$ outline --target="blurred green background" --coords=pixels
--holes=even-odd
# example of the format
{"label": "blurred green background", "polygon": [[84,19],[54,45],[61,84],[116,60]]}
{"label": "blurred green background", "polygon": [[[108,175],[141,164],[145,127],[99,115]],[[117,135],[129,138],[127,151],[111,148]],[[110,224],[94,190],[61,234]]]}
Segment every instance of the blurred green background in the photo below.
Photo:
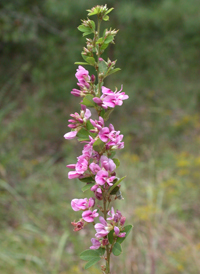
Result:
{"label": "blurred green background", "polygon": [[87,15],[86,10],[98,4],[107,4],[115,9],[110,15],[110,21],[103,26],[119,29],[115,45],[108,49],[107,53],[112,60],[117,59],[117,66],[123,70],[108,78],[105,85],[113,90],[123,84],[124,90],[130,97],[121,108],[116,108],[112,115],[111,120],[124,135],[125,149],[119,153],[121,164],[118,171],[119,176],[127,175],[126,182],[122,186],[124,201],[117,201],[116,207],[122,210],[128,222],[135,226],[128,240],[123,243],[123,254],[119,257],[112,258],[112,274],[196,274],[200,273],[200,110],[200,0],[194,0],[86,0],[5,0],[0,2],[0,120],[1,124],[0,147],[0,274],[56,274],[101,273],[97,266],[83,272],[84,262],[79,260],[78,254],[90,246],[90,239],[95,232],[89,227],[77,233],[73,232],[70,222],[79,218],[79,213],[73,212],[70,205],[70,199],[84,197],[81,192],[82,182],[68,180],[66,164],[75,163],[81,149],[76,140],[68,142],[62,137],[67,131],[69,115],[79,109],[79,99],[71,96],[70,92],[76,85],[74,61],[82,61],[80,53],[85,42],[77,28],[81,19],[85,19]]}

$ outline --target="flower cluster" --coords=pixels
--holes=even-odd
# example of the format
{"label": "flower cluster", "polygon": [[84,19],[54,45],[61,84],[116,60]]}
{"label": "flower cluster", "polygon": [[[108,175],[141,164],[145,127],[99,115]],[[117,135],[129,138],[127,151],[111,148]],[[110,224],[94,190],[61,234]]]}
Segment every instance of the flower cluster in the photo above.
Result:
{"label": "flower cluster", "polygon": [[[83,191],[90,190],[93,197],[80,199],[75,198],[71,202],[71,206],[74,211],[82,211],[80,220],[72,222],[75,231],[79,231],[91,223],[96,231],[95,237],[91,239],[92,245],[89,249],[94,250],[102,249],[104,253],[106,249],[107,264],[105,273],[109,273],[109,263],[111,251],[116,256],[115,249],[119,251],[119,239],[123,239],[127,236],[128,228],[123,226],[126,219],[119,210],[115,211],[113,205],[110,209],[110,204],[120,197],[120,183],[125,177],[119,179],[116,175],[116,170],[120,163],[118,159],[114,157],[116,150],[124,148],[123,136],[120,132],[116,130],[112,124],[106,125],[106,121],[113,109],[117,106],[121,106],[128,97],[122,89],[113,91],[103,85],[104,78],[120,69],[114,69],[116,61],[112,61],[108,58],[108,62],[104,61],[100,56],[109,43],[113,42],[115,36],[118,31],[105,29],[104,36],[100,38],[99,27],[95,28],[95,22],[89,19],[81,21],[84,22],[77,28],[86,35],[94,33],[94,39],[86,39],[87,44],[82,53],[82,56],[88,64],[93,66],[97,72],[97,78],[93,75],[90,76],[88,71],[83,66],[79,65],[75,75],[79,89],[72,89],[71,94],[82,99],[80,113],[70,114],[71,118],[68,120],[71,131],[65,134],[64,138],[68,140],[77,137],[79,142],[84,143],[81,155],[77,157],[77,162],[74,164],[69,164],[66,166],[72,170],[68,172],[68,179],[77,179],[84,183]],[[107,21],[109,18],[107,14],[113,9],[108,10],[106,6],[98,6],[89,11],[89,15],[97,15],[98,19]],[[91,118],[92,114],[90,108],[95,109],[98,116],[95,120]],[[104,205],[96,204],[101,201]],[[99,216],[99,222],[96,220]],[[98,79],[98,83],[94,82]],[[97,58],[95,59],[95,53]]]}

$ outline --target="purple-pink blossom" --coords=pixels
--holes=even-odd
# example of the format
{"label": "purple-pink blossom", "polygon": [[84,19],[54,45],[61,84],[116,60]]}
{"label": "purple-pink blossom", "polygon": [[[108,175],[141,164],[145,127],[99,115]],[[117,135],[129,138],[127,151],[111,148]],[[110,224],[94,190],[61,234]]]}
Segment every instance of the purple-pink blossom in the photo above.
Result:
{"label": "purple-pink blossom", "polygon": [[97,233],[95,235],[96,238],[101,238],[106,236],[113,228],[113,226],[107,223],[103,217],[101,215],[99,218],[100,223],[95,224],[95,226],[94,226]]}
{"label": "purple-pink blossom", "polygon": [[94,238],[92,238],[91,241],[92,242],[92,246],[90,246],[90,249],[99,249],[99,248],[101,245],[100,241]]}
{"label": "purple-pink blossom", "polygon": [[74,222],[71,222],[71,223],[74,227],[74,231],[78,231],[82,229],[83,229],[84,225],[85,224],[81,221],[76,222],[78,223]]}
{"label": "purple-pink blossom", "polygon": [[80,84],[85,85],[83,86],[89,87],[89,83],[88,83],[90,80],[89,72],[83,67],[82,66],[78,66],[78,67],[77,71],[75,75]]}
{"label": "purple-pink blossom", "polygon": [[120,106],[123,104],[123,100],[125,100],[129,98],[129,96],[124,93],[126,92],[120,92],[122,91],[122,87],[121,86],[121,90],[113,92],[113,91],[103,86],[102,87],[102,94],[103,94],[100,98],[98,97],[94,97],[93,100],[94,102],[105,109],[109,108],[107,107],[113,108],[117,105]]}
{"label": "purple-pink blossom", "polygon": [[72,139],[77,135],[77,131],[73,131],[66,133],[64,136],[64,138],[70,140],[68,139]]}
{"label": "purple-pink blossom", "polygon": [[110,176],[108,172],[109,171],[103,170],[99,170],[101,171],[98,171],[95,177],[95,182],[99,185],[104,185],[106,183],[109,185],[113,185],[112,183],[115,178],[115,176]]}
{"label": "purple-pink blossom", "polygon": [[86,210],[87,209],[93,207],[95,202],[94,199],[95,198],[88,198],[90,199],[85,198],[83,199],[73,199],[71,202],[71,206],[74,211]]}
{"label": "purple-pink blossom", "polygon": [[116,226],[114,228],[115,235],[121,238],[124,237],[125,237],[126,233],[127,232],[124,232],[120,233],[120,229]]}
{"label": "purple-pink blossom", "polygon": [[87,210],[82,213],[82,218],[85,220],[83,221],[90,222],[94,222],[94,218],[98,217],[100,215],[97,213],[97,209],[96,209],[92,212],[91,210]]}

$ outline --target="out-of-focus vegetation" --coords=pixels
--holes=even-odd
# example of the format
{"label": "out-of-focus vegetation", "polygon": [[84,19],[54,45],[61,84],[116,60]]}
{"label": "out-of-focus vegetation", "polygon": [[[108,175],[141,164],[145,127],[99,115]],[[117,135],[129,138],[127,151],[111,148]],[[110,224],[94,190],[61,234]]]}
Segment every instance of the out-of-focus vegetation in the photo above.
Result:
{"label": "out-of-focus vegetation", "polygon": [[[111,14],[109,23],[113,28],[120,29],[114,46],[108,50],[109,58],[118,60],[118,65],[123,71],[112,77],[104,84],[112,89],[123,84],[125,92],[131,97],[122,107],[115,110],[112,120],[116,127],[125,134],[125,149],[120,153],[121,163],[119,175],[127,174],[126,183],[122,185],[124,200],[118,202],[118,207],[124,210],[128,222],[134,225],[132,234],[124,247],[124,252],[120,259],[113,258],[112,274],[156,274],[195,274],[200,273],[200,92],[199,72],[200,48],[200,0],[111,0],[105,1],[87,0],[46,0],[42,1],[30,0],[0,1],[0,120],[1,124],[0,147],[0,274],[71,274],[82,273],[84,263],[79,260],[77,254],[90,245],[89,239],[94,231],[87,229],[74,233],[70,224],[71,220],[78,219],[78,215],[72,211],[70,204],[72,198],[81,196],[79,181],[68,181],[66,164],[74,163],[81,149],[75,141],[69,142],[62,137],[67,131],[68,117],[78,109],[78,100],[70,95],[70,90],[76,86],[74,61],[81,61],[80,53],[85,41],[77,29],[81,19],[86,18],[86,10],[97,4],[107,4],[115,9]],[[99,274],[100,270],[93,268],[88,273]]]}

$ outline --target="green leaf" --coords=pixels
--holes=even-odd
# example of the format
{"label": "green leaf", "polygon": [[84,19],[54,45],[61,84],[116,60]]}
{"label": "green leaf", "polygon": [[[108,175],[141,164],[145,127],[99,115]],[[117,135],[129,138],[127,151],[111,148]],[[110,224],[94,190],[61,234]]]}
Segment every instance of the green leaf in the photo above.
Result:
{"label": "green leaf", "polygon": [[90,183],[96,180],[94,180],[94,177],[89,176],[91,177],[86,177],[78,180],[81,180],[79,181],[86,183]]}
{"label": "green leaf", "polygon": [[115,157],[116,151],[112,150],[108,152],[108,158],[109,158],[113,159],[114,155]]}
{"label": "green leaf", "polygon": [[91,29],[90,28],[83,25],[79,25],[78,28],[79,31],[84,32],[91,32]]}
{"label": "green leaf", "polygon": [[87,130],[90,130],[94,128],[90,121],[88,120],[87,119],[86,126]]}
{"label": "green leaf", "polygon": [[107,14],[111,12],[114,8],[110,8],[105,14]]}
{"label": "green leaf", "polygon": [[110,192],[110,195],[114,195],[118,192],[120,188],[117,186]]}
{"label": "green leaf", "polygon": [[101,248],[97,249],[99,250],[93,250],[91,249],[83,251],[80,255],[79,255],[82,260],[90,261],[91,260],[94,258],[99,258],[101,255],[102,257],[105,251],[105,249]]}
{"label": "green leaf", "polygon": [[98,8],[94,8],[92,12],[92,10],[86,10],[89,12],[88,15],[88,16],[92,16],[93,15],[98,14]]}
{"label": "green leaf", "polygon": [[116,68],[112,70],[108,72],[107,71],[106,77],[110,75],[115,73],[116,72],[120,71],[122,69],[118,68]]}
{"label": "green leaf", "polygon": [[113,112],[114,108],[110,108],[112,109],[107,110],[104,115],[104,120],[107,121],[111,113]]}
{"label": "green leaf", "polygon": [[104,148],[105,144],[103,141],[102,142],[100,138],[94,142],[93,145],[93,149],[98,152],[99,152]]}
{"label": "green leaf", "polygon": [[87,57],[86,59],[86,63],[87,61],[90,65],[94,65],[95,63],[95,59],[92,57]]}
{"label": "green leaf", "polygon": [[92,33],[93,33],[92,29],[91,31],[85,32],[84,31],[83,36],[86,36]]}
{"label": "green leaf", "polygon": [[109,20],[109,16],[108,15],[104,15],[103,18],[104,21],[108,21]]}
{"label": "green leaf", "polygon": [[78,141],[84,141],[89,139],[88,135],[89,137],[89,132],[85,129],[83,128],[77,133]]}
{"label": "green leaf", "polygon": [[106,49],[109,45],[110,44],[104,43],[103,43],[100,48],[101,51],[102,49],[102,51]]}
{"label": "green leaf", "polygon": [[110,244],[113,244],[114,239],[113,238],[114,229],[110,231],[108,235],[108,239]]}
{"label": "green leaf", "polygon": [[105,74],[107,70],[107,65],[105,61],[103,60],[104,61],[100,61],[99,64],[99,69],[100,73],[104,73]]}
{"label": "green leaf", "polygon": [[113,41],[114,37],[114,35],[111,35],[107,36],[107,37],[104,42],[104,43],[108,44]]}
{"label": "green leaf", "polygon": [[98,252],[99,256],[103,256],[105,252],[105,248],[101,248],[100,246],[100,248],[96,250]]}
{"label": "green leaf", "polygon": [[123,177],[114,183],[109,190],[109,193],[111,193],[111,192],[114,188],[120,184],[120,182],[126,178],[126,176]]}
{"label": "green leaf", "polygon": [[73,64],[80,65],[90,65],[88,63],[84,62],[76,62]]}
{"label": "green leaf", "polygon": [[95,31],[95,22],[91,20],[90,22],[92,26],[92,30]]}
{"label": "green leaf", "polygon": [[120,166],[120,162],[119,159],[115,158],[111,159],[113,160],[117,168]]}
{"label": "green leaf", "polygon": [[102,37],[98,39],[96,43],[97,44],[102,44],[104,40]]}
{"label": "green leaf", "polygon": [[127,237],[131,231],[133,227],[132,225],[129,225],[125,226],[122,232],[126,232],[126,233],[125,237],[121,238],[118,237],[117,239],[117,243],[120,243],[121,244]]}
{"label": "green leaf", "polygon": [[122,250],[121,245],[117,242],[116,242],[113,247],[112,252],[115,256],[119,256],[121,254]]}
{"label": "green leaf", "polygon": [[89,262],[88,261],[84,267],[86,269],[90,268],[92,266],[97,263],[97,262],[101,260],[101,258],[99,257],[91,259]]}
{"label": "green leaf", "polygon": [[94,96],[93,96],[89,94],[84,97],[82,102],[80,103],[88,107],[94,107],[95,106],[95,102],[93,100]]}
{"label": "green leaf", "polygon": [[84,192],[91,188],[95,183],[88,183],[90,184],[86,184],[81,190]]}
{"label": "green leaf", "polygon": [[102,109],[101,113],[100,111],[100,115],[103,119],[106,111],[105,110],[105,109]]}
{"label": "green leaf", "polygon": [[81,54],[82,58],[86,61],[86,60],[88,57],[82,53]]}

